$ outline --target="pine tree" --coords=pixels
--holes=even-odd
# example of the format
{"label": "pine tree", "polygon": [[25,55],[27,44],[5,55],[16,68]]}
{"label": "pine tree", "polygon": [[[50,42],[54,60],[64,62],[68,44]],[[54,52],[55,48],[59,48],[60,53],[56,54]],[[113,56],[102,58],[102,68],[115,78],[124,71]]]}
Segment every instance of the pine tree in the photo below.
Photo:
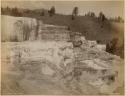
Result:
{"label": "pine tree", "polygon": [[78,17],[78,7],[74,7],[72,14],[72,20],[74,20],[77,15]]}
{"label": "pine tree", "polygon": [[55,7],[53,5],[49,11],[49,15],[51,16],[55,15]]}
{"label": "pine tree", "polygon": [[106,19],[105,15],[101,12],[99,14],[99,18],[102,22],[103,21]]}

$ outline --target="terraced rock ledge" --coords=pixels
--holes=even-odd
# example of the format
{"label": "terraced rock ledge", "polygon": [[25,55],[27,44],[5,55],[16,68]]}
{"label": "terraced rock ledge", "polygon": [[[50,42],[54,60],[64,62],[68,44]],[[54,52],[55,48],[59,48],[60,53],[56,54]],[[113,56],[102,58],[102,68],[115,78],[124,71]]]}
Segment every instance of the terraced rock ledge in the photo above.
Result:
{"label": "terraced rock ledge", "polygon": [[[2,42],[2,48],[1,50],[2,54],[1,58],[2,64],[2,94],[5,95],[15,95],[13,94],[20,95],[51,95],[91,95],[112,94],[112,95],[116,94],[118,95],[123,94],[123,72],[124,74],[123,68],[124,64],[122,59],[118,56],[110,54],[105,51],[105,45],[100,45],[95,42],[97,41],[92,41],[86,40],[84,36],[77,35],[79,36],[71,39],[71,35],[66,26],[59,26],[42,24],[39,28],[39,33],[37,39],[27,40],[20,42],[9,42],[11,41]],[[80,45],[78,41],[81,41]]]}

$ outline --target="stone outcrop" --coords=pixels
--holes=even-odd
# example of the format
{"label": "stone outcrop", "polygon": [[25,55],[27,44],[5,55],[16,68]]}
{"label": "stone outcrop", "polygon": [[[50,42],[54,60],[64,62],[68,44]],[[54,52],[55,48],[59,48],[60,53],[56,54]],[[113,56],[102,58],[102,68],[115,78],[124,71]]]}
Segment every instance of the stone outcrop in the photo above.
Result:
{"label": "stone outcrop", "polygon": [[18,17],[6,16],[2,15],[1,17],[2,23],[2,31],[1,29],[2,33],[1,31],[2,37],[2,41],[20,41],[18,42],[22,41],[31,40],[29,39],[33,40],[37,39],[38,32],[39,28],[39,26],[43,26],[42,25],[40,22],[42,21],[37,21],[36,19],[32,18],[22,17]]}
{"label": "stone outcrop", "polygon": [[69,35],[69,31],[65,29],[68,27],[62,26],[58,26],[43,24],[41,20],[38,20],[34,18],[22,17],[15,17],[2,15],[1,17],[2,23],[2,41],[16,41],[16,42],[32,40],[54,40],[58,41],[62,40],[67,41],[70,39]]}
{"label": "stone outcrop", "polygon": [[[13,42],[1,44],[6,48],[2,48],[8,50],[9,54],[5,56],[2,56],[2,64],[3,64],[7,63],[8,69],[4,68],[2,74],[8,74],[9,71],[10,77],[9,76],[10,79],[14,72],[15,73],[21,72],[22,73],[16,77],[18,78],[22,78],[18,81],[16,81],[22,89],[22,90],[27,91],[21,94],[25,94],[57,94],[88,94],[115,94],[114,91],[123,84],[123,74],[122,67],[120,66],[123,66],[123,60],[121,60],[118,56],[112,55],[104,51],[99,51],[98,49],[84,46],[76,48],[73,48],[73,47],[72,43],[70,43],[62,41],[54,42],[56,41],[36,41],[32,42],[25,42],[21,43],[19,42],[15,43]],[[3,89],[6,90],[7,82],[3,81],[4,82],[2,86],[6,89]],[[48,92],[48,91],[52,86],[53,90],[54,91]],[[10,90],[10,93],[6,93],[6,94],[10,94],[15,90]],[[47,88],[42,87],[39,87],[45,85],[46,87]],[[54,93],[58,90],[59,93]],[[40,91],[38,90],[47,90],[45,91]],[[32,91],[30,90],[36,90],[34,91],[30,92]],[[3,90],[2,93],[5,94]],[[46,81],[48,82],[50,83],[46,83]]]}
{"label": "stone outcrop", "polygon": [[43,40],[52,41],[50,40],[54,41],[52,40],[57,41],[69,41],[70,39],[69,33],[70,34],[68,30],[67,31],[67,27],[63,26],[51,25],[44,24],[41,29],[41,32],[39,34],[39,40]]}
{"label": "stone outcrop", "polygon": [[[123,72],[124,74],[123,67],[123,60],[119,57],[106,52],[105,49],[105,45],[100,45],[95,42],[97,41],[92,41],[86,40],[84,36],[79,35],[71,39],[69,34],[65,26],[47,25],[39,22],[40,27],[37,26],[39,30],[38,35],[37,41],[33,39],[32,43],[30,40],[23,42],[2,42],[2,76],[7,78],[6,80],[2,80],[2,94],[21,94],[46,95],[44,94],[51,95],[86,95],[109,94],[123,94],[117,91],[118,88],[121,88],[123,91]],[[38,22],[30,18],[30,23],[26,24],[31,26],[33,22]],[[77,44],[80,40],[81,44]],[[11,24],[15,21],[12,20]],[[31,33],[34,33],[33,29]],[[18,39],[22,41],[24,39]],[[17,90],[13,89],[17,87]],[[72,42],[67,42],[69,40]],[[74,46],[74,44],[77,45],[78,46]],[[12,30],[9,31],[13,32]]]}

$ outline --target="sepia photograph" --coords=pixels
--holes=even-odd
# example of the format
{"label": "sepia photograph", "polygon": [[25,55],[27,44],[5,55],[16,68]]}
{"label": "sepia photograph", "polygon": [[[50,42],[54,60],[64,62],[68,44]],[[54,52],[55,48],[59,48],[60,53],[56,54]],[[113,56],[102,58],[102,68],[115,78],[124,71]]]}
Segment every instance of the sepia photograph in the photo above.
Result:
{"label": "sepia photograph", "polygon": [[41,95],[57,95],[55,96],[64,95],[68,96],[71,95],[75,96],[80,95],[92,95],[99,96],[103,95],[107,96],[108,95],[117,96],[124,95],[124,0],[84,0],[82,1],[78,0],[68,1],[58,0],[54,1],[36,0],[1,0],[1,95]]}

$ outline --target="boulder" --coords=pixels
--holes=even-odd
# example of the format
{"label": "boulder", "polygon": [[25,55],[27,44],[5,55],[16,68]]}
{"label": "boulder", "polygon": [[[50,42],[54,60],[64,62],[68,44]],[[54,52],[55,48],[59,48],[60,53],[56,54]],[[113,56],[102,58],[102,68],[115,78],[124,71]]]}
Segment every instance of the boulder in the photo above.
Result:
{"label": "boulder", "polygon": [[97,44],[96,47],[99,51],[106,51],[106,45],[104,44]]}

